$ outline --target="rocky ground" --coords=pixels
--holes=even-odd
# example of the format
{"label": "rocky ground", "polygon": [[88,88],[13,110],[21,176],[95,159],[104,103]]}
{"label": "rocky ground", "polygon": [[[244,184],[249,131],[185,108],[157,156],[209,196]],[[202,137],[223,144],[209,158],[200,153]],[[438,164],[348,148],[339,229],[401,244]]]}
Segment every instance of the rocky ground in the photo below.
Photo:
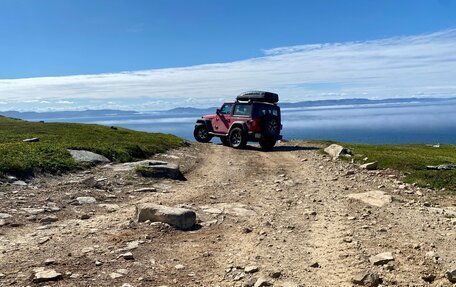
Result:
{"label": "rocky ground", "polygon": [[[0,185],[0,286],[289,286],[412,286],[452,286],[450,271],[456,269],[456,196],[401,183],[401,174],[389,170],[367,171],[347,161],[335,160],[321,152],[315,142],[290,142],[279,145],[273,152],[263,152],[255,147],[237,150],[214,144],[195,144],[157,157],[157,159],[179,164],[187,181],[145,178],[115,165],[100,166],[92,170],[58,176],[45,176],[26,182]],[[182,231],[163,223],[135,221],[135,206],[140,203],[153,203],[193,210],[197,214],[198,225],[188,231]]]}

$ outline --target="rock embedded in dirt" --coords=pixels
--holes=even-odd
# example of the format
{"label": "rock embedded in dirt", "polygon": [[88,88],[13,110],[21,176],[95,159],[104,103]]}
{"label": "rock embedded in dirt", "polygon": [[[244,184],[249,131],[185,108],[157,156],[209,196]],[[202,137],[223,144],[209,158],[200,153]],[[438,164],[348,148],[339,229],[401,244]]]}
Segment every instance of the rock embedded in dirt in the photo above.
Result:
{"label": "rock embedded in dirt", "polygon": [[24,181],[20,180],[16,181],[15,181],[11,184],[18,186],[25,186],[29,185]]}
{"label": "rock embedded in dirt", "polygon": [[126,260],[134,260],[134,257],[132,253],[130,252],[128,252],[121,255],[121,257],[122,257]]}
{"label": "rock embedded in dirt", "polygon": [[248,274],[258,272],[259,270],[260,269],[256,266],[248,266],[244,268],[244,272]]}
{"label": "rock embedded in dirt", "polygon": [[47,259],[44,261],[44,265],[48,266],[49,265],[55,264],[56,260],[51,258],[49,259]]}
{"label": "rock embedded in dirt", "polygon": [[383,191],[377,190],[373,190],[375,191],[371,191],[362,193],[358,193],[348,194],[347,197],[350,198],[354,199],[359,200],[367,204],[378,207],[381,207],[387,204],[392,202],[392,196],[388,195]]}
{"label": "rock embedded in dirt", "polygon": [[12,215],[5,213],[0,213],[0,219],[5,219],[12,218]]}
{"label": "rock embedded in dirt", "polygon": [[451,269],[446,273],[446,276],[450,282],[455,283],[456,283],[456,267],[455,267]]}
{"label": "rock embedded in dirt", "polygon": [[369,260],[373,265],[382,265],[386,264],[391,261],[394,261],[394,258],[391,252],[383,252],[385,253],[380,253],[374,256],[370,256]]}
{"label": "rock embedded in dirt", "polygon": [[272,286],[272,283],[270,282],[265,278],[259,277],[261,278],[258,278],[254,285],[254,287],[261,287]]}
{"label": "rock embedded in dirt", "polygon": [[47,224],[51,223],[56,222],[58,221],[58,217],[54,215],[51,215],[44,217],[38,222],[42,223]]}
{"label": "rock embedded in dirt", "polygon": [[69,152],[75,161],[96,164],[109,163],[110,161],[109,159],[104,156],[89,151],[83,150],[74,150],[68,149]]}
{"label": "rock embedded in dirt", "polygon": [[350,149],[344,147],[337,144],[331,144],[331,145],[324,149],[324,151],[332,157],[335,158],[342,156],[348,157],[352,155],[352,153]]}
{"label": "rock embedded in dirt", "polygon": [[89,196],[85,197],[77,197],[76,200],[78,203],[78,204],[82,205],[87,204],[91,204],[96,203],[96,199],[94,197],[90,197]]}
{"label": "rock embedded in dirt", "polygon": [[37,268],[36,270],[35,268],[35,273],[33,279],[31,280],[35,283],[40,283],[52,281],[57,281],[63,279],[63,277],[61,273],[59,273],[52,269],[46,270],[43,268]]}
{"label": "rock embedded in dirt", "polygon": [[144,222],[148,220],[152,222],[160,222],[170,224],[170,225],[182,230],[188,230],[195,226],[196,222],[196,213],[190,209],[171,207],[149,203],[141,203],[136,205],[136,213],[135,217],[137,222]]}
{"label": "rock embedded in dirt", "polygon": [[148,161],[143,161],[135,167],[137,173],[144,177],[161,178],[168,178],[178,180],[186,180],[180,170],[179,165],[161,161],[154,161],[150,160]]}
{"label": "rock embedded in dirt", "polygon": [[93,176],[89,176],[91,177],[86,178],[81,181],[81,185],[82,184],[90,188],[97,187],[99,184],[95,177]]}
{"label": "rock embedded in dirt", "polygon": [[376,170],[378,167],[378,162],[369,162],[371,163],[366,163],[360,166],[361,169],[372,170]]}
{"label": "rock embedded in dirt", "polygon": [[136,192],[145,192],[143,193],[150,192],[157,192],[157,189],[153,187],[143,187],[145,188],[140,188],[133,191]]}
{"label": "rock embedded in dirt", "polygon": [[378,274],[371,272],[364,272],[356,274],[352,280],[353,284],[365,286],[375,287],[382,283],[382,281]]}

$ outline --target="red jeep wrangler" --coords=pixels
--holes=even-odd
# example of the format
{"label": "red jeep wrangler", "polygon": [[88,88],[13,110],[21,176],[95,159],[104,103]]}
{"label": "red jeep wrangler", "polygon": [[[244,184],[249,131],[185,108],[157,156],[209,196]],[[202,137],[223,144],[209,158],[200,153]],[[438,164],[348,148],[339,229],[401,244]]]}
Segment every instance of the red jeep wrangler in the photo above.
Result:
{"label": "red jeep wrangler", "polygon": [[248,92],[239,95],[234,103],[224,103],[221,108],[216,110],[216,114],[212,115],[206,115],[197,120],[194,131],[194,137],[199,142],[208,142],[215,136],[220,137],[223,144],[235,148],[241,148],[245,146],[248,141],[253,141],[258,142],[263,149],[271,149],[275,146],[276,141],[282,139],[280,132],[282,128],[281,121],[280,107],[276,104],[278,101],[278,95],[274,93],[258,91]]}

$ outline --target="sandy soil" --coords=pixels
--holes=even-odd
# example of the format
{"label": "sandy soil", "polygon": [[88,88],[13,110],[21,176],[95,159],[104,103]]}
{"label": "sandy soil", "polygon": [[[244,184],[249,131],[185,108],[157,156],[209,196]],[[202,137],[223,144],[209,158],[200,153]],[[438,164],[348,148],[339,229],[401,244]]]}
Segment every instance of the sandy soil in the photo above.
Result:
{"label": "sandy soil", "polygon": [[[446,271],[456,266],[456,197],[406,185],[401,182],[402,175],[389,170],[375,171],[360,170],[355,164],[331,158],[321,153],[315,143],[299,141],[280,144],[273,152],[263,152],[254,146],[241,151],[215,144],[197,144],[155,157],[162,160],[179,163],[188,181],[157,180],[140,177],[131,172],[122,172],[106,166],[61,176],[44,176],[33,180],[26,186],[0,185],[0,212],[12,215],[0,221],[0,286],[251,286],[262,277],[266,286],[354,286],[353,279],[360,273],[372,272],[382,277],[382,286],[453,286],[445,276]],[[179,231],[165,224],[135,223],[133,218],[137,202],[151,202],[193,209],[197,214],[200,226],[191,231]],[[346,195],[381,189],[394,200],[382,207],[372,206]],[[37,267],[54,270],[64,277],[56,282],[33,283],[32,279]],[[369,257],[383,252],[391,252],[395,260],[378,266],[369,261]],[[75,199],[81,196],[96,197],[97,203],[78,205]],[[99,182],[97,187],[88,187],[81,181],[94,175]],[[141,187],[156,187],[157,192],[136,192]],[[130,251],[135,259],[126,261],[121,255]]]}

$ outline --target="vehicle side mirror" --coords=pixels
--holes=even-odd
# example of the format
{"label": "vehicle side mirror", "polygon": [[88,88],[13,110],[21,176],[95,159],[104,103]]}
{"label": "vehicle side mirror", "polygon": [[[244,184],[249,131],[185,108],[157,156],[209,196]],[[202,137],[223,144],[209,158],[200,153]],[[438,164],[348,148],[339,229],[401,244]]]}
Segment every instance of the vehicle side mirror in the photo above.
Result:
{"label": "vehicle side mirror", "polygon": [[219,108],[217,109],[216,110],[216,114],[219,115],[220,115],[221,111]]}

